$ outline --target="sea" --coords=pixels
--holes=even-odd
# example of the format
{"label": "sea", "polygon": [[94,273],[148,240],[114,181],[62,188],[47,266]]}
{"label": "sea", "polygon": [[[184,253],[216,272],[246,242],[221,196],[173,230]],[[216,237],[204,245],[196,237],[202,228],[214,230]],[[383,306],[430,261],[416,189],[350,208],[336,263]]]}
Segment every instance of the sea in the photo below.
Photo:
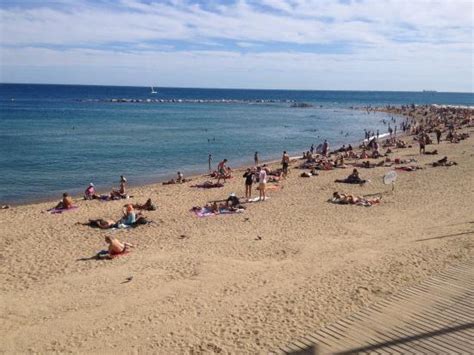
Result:
{"label": "sea", "polygon": [[[421,104],[474,105],[474,93],[348,91],[315,91],[174,88],[156,87],[153,94],[149,87],[20,84],[0,84],[0,204],[22,204],[55,198],[60,199],[62,193],[80,194],[92,181],[100,192],[106,192],[118,186],[120,175],[125,175],[131,187],[166,180],[180,171],[187,175],[206,173],[208,169],[208,155],[211,154],[213,168],[224,158],[228,158],[231,168],[253,163],[254,154],[257,150],[261,161],[279,159],[284,149],[294,156],[308,150],[311,144],[318,145],[326,138],[333,149],[343,144],[360,142],[364,137],[364,129],[385,133],[391,116],[381,113],[368,112],[363,108],[368,106]],[[298,107],[305,102],[307,107]]]}

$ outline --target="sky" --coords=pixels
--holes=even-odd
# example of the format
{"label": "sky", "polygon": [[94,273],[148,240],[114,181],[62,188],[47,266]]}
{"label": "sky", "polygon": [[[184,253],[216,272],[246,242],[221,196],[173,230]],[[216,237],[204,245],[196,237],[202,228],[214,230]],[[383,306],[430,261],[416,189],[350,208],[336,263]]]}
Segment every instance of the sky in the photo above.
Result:
{"label": "sky", "polygon": [[474,0],[220,0],[162,0],[0,0],[0,83],[43,83],[185,87],[327,90],[375,90],[408,91],[429,90],[463,92],[474,92],[473,61]]}

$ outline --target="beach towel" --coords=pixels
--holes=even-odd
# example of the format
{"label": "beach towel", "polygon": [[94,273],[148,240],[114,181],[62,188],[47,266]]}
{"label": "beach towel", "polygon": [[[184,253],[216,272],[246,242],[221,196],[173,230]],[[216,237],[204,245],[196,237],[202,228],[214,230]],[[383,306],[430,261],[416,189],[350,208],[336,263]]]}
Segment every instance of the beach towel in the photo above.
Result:
{"label": "beach towel", "polygon": [[219,183],[215,183],[211,184],[198,184],[192,185],[189,187],[199,188],[203,188],[207,189],[212,188],[220,188],[224,186],[223,184]]}
{"label": "beach towel", "polygon": [[78,206],[72,206],[71,208],[65,209],[57,208],[53,208],[46,211],[50,213],[53,214],[61,214],[61,213],[74,210],[78,208]]}
{"label": "beach towel", "polygon": [[[255,202],[259,202],[260,200],[260,198],[259,197],[255,197],[255,198],[248,199],[247,202],[250,203]],[[265,201],[271,198],[268,196],[266,196],[265,199]]]}
{"label": "beach towel", "polygon": [[191,211],[195,213],[196,216],[201,218],[205,217],[216,216],[222,214],[230,214],[241,213],[245,211],[243,209],[231,210],[223,208],[219,209],[219,212],[217,213],[212,212],[212,210],[206,208],[202,208],[204,209],[196,210],[192,209]]}
{"label": "beach towel", "polygon": [[105,259],[109,258],[110,259],[114,259],[123,256],[127,255],[131,252],[127,249],[126,250],[120,253],[113,254],[109,254],[108,250],[101,250],[101,251],[97,253],[97,258],[100,259]]}
{"label": "beach towel", "polygon": [[400,170],[408,172],[416,171],[417,170],[421,170],[422,168],[423,167],[413,166],[401,166],[399,167],[395,167],[396,170]]}

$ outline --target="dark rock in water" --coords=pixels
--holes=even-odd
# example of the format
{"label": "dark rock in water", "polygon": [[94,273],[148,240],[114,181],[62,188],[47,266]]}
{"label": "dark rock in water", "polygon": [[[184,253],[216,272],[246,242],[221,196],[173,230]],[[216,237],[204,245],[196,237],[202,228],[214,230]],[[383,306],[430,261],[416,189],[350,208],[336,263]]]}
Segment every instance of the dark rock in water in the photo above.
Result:
{"label": "dark rock in water", "polygon": [[300,102],[295,102],[297,103],[293,103],[290,107],[295,108],[306,108],[313,107],[313,105],[308,103]]}

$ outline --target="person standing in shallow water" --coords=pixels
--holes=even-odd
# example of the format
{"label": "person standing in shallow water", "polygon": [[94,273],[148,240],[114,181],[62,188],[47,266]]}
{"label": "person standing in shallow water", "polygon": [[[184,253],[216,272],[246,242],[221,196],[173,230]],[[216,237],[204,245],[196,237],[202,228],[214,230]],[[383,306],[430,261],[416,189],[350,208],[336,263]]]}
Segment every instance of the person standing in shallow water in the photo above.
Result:
{"label": "person standing in shallow water", "polygon": [[208,168],[210,173],[212,170],[212,166],[211,168],[212,162],[212,156],[210,153],[208,156]]}
{"label": "person standing in shallow water", "polygon": [[256,151],[254,155],[254,160],[255,166],[258,166],[259,162],[258,152]]}

